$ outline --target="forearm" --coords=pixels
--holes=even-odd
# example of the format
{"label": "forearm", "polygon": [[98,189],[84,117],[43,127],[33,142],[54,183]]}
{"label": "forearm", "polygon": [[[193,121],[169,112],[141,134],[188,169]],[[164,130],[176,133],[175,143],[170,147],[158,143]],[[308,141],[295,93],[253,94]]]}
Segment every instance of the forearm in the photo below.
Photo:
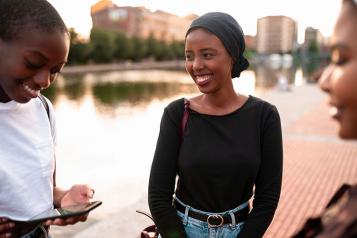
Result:
{"label": "forearm", "polygon": [[262,237],[269,226],[274,216],[275,211],[278,205],[280,195],[282,179],[283,161],[283,152],[281,126],[279,115],[275,107],[267,119],[263,130],[261,155],[261,162],[259,171],[255,183],[255,193],[253,203],[253,209],[248,218],[242,231],[238,237],[241,238],[258,238]]}
{"label": "forearm", "polygon": [[65,194],[69,192],[69,190],[65,190],[56,186],[56,187],[53,188],[53,203],[55,207],[61,207],[61,202],[62,198],[66,195]]}
{"label": "forearm", "polygon": [[172,202],[175,186],[175,181],[177,169],[177,158],[180,146],[180,138],[178,134],[178,127],[172,122],[167,114],[164,114],[161,123],[159,136],[150,173],[148,193],[149,197],[149,208],[160,233],[163,238],[177,238],[185,237],[185,234],[182,223],[176,213],[176,209],[172,206]]}

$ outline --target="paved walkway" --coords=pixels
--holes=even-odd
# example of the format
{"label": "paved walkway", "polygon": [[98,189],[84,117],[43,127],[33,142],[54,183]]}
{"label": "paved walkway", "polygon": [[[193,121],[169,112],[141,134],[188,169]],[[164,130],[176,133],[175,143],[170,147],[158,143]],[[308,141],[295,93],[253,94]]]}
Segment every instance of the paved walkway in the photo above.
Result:
{"label": "paved walkway", "polygon": [[[327,203],[329,199],[338,188],[344,183],[357,183],[357,143],[350,141],[342,141],[336,137],[337,129],[337,124],[329,118],[325,97],[316,86],[311,85],[307,85],[300,88],[296,88],[292,94],[294,102],[290,103],[289,99],[283,100],[283,95],[274,94],[270,96],[273,102],[276,97],[281,97],[277,105],[281,112],[282,119],[285,124],[283,127],[284,149],[284,166],[282,191],[279,206],[272,224],[264,237],[269,238],[281,238],[290,237],[298,229],[299,229],[307,217],[318,215]],[[301,114],[294,119],[290,113]]]}
{"label": "paved walkway", "polygon": [[[320,91],[316,85],[304,85],[294,88],[288,92],[271,91],[261,97],[276,105],[280,113],[283,128],[284,150],[284,168],[282,192],[279,206],[274,219],[264,238],[283,238],[290,237],[301,225],[307,217],[319,214],[333,193],[342,183],[349,182],[357,183],[357,142],[343,141],[335,136],[337,129],[336,123],[331,120],[327,114],[328,109],[325,103],[326,96]],[[58,228],[52,228],[55,238],[73,237],[77,238],[100,237],[117,237],[134,238],[138,237],[140,228],[150,224],[150,220],[141,215],[135,213],[136,209],[148,210],[145,193],[141,200],[120,211],[113,211],[112,216],[90,218],[88,222],[64,229]]]}

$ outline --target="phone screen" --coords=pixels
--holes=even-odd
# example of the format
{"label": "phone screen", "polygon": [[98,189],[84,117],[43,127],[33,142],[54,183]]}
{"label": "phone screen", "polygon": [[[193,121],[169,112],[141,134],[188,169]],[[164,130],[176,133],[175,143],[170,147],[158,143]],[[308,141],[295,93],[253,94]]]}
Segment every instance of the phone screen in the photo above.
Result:
{"label": "phone screen", "polygon": [[48,219],[63,218],[67,218],[69,217],[83,215],[89,212],[95,208],[102,204],[102,202],[100,201],[96,201],[86,204],[81,204],[65,207],[53,209],[46,211],[31,218],[30,220],[26,221],[27,222],[43,221]]}

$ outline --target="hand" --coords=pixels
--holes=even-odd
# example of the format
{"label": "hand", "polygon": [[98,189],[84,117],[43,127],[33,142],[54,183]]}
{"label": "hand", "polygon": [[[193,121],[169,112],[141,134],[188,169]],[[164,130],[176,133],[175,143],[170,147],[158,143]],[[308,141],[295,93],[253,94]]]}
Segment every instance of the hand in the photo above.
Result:
{"label": "hand", "polygon": [[16,223],[12,222],[6,218],[2,217],[0,219],[0,238],[7,238],[11,237],[11,230],[14,228],[15,224]]}
{"label": "hand", "polygon": [[[60,207],[65,207],[78,204],[89,203],[91,198],[93,198],[94,194],[94,190],[87,185],[73,185],[70,190],[68,190],[62,198],[60,202]],[[61,226],[70,225],[74,224],[80,221],[83,222],[87,220],[88,214],[85,214],[85,215],[67,218],[65,219],[58,218],[54,220],[48,220],[43,224],[46,225],[57,225]]]}
{"label": "hand", "polygon": [[78,204],[89,203],[91,198],[93,198],[94,194],[94,190],[87,185],[73,185],[70,190],[67,192],[65,194],[62,198],[60,204],[61,207],[64,207]]}

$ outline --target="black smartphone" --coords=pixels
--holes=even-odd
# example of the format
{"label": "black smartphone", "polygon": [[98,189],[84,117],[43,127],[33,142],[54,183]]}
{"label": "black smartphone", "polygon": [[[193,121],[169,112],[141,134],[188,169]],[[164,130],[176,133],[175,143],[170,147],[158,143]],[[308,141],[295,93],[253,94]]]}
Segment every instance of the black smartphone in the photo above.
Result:
{"label": "black smartphone", "polygon": [[95,201],[85,204],[79,204],[66,207],[57,208],[46,211],[35,216],[28,220],[22,221],[19,222],[32,223],[36,223],[43,222],[43,221],[51,219],[52,220],[58,218],[63,218],[63,219],[71,217],[83,215],[88,213],[102,204],[102,202],[100,201]]}

